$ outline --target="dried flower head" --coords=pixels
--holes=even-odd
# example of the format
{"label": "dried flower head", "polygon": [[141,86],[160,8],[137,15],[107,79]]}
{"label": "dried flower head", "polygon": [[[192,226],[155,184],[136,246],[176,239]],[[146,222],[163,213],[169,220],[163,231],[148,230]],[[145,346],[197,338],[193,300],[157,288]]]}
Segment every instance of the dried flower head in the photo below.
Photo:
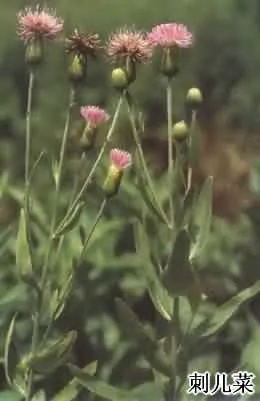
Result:
{"label": "dried flower head", "polygon": [[182,48],[190,47],[193,42],[193,36],[191,32],[189,32],[186,26],[182,24],[174,23],[166,23],[164,24],[156,25],[148,35],[147,37],[150,42],[153,46],[160,46],[163,48],[170,48],[176,46]]}
{"label": "dried flower head", "polygon": [[83,118],[91,127],[95,128],[104,123],[108,121],[110,117],[104,110],[97,106],[82,106],[80,109],[80,113]]}
{"label": "dried flower head", "polygon": [[63,27],[63,20],[57,17],[54,11],[46,8],[41,10],[40,6],[36,6],[34,10],[30,8],[26,8],[18,13],[17,17],[18,23],[18,36],[26,43],[35,39],[42,38],[53,39],[62,31]]}
{"label": "dried flower head", "polygon": [[99,34],[81,33],[76,29],[75,29],[73,34],[66,38],[65,48],[67,53],[72,53],[77,55],[87,57],[89,54],[93,57],[95,57],[98,50],[101,48],[100,43]]}
{"label": "dried flower head", "polygon": [[133,63],[147,62],[151,58],[152,54],[152,48],[151,43],[147,40],[145,36],[142,32],[128,29],[127,28],[123,28],[118,31],[112,34],[109,39],[107,46],[107,53],[113,62],[116,62],[120,60],[129,58]]}
{"label": "dried flower head", "polygon": [[132,158],[130,153],[126,151],[115,148],[110,151],[110,158],[112,165],[121,170],[123,170],[131,166],[132,164]]}

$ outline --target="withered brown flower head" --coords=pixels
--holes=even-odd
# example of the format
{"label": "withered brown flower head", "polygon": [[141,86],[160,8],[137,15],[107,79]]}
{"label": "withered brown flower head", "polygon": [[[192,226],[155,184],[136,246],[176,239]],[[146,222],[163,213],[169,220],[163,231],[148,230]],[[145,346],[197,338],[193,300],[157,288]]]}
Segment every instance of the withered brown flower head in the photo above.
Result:
{"label": "withered brown flower head", "polygon": [[84,33],[80,33],[77,29],[75,29],[73,34],[66,38],[65,47],[67,53],[73,53],[79,56],[83,56],[85,57],[89,56],[96,57],[96,54],[99,49],[101,49],[99,35],[97,34]]}

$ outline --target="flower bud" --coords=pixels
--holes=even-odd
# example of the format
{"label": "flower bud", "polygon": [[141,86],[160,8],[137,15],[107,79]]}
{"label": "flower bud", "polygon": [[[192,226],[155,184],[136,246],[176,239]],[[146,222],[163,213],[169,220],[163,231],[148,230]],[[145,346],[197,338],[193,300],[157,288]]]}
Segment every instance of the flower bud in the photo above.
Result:
{"label": "flower bud", "polygon": [[172,131],[173,138],[177,141],[180,142],[184,141],[187,138],[189,131],[188,125],[184,122],[186,121],[180,121],[173,126]]}
{"label": "flower bud", "polygon": [[113,69],[111,76],[113,87],[119,90],[123,90],[127,88],[129,83],[128,80],[128,78],[126,72],[121,68],[117,68]]}
{"label": "flower bud", "polygon": [[25,59],[27,64],[33,66],[39,65],[41,62],[43,58],[43,44],[42,40],[33,40],[31,43],[30,41],[26,47],[25,54]]}
{"label": "flower bud", "polygon": [[136,66],[134,62],[129,58],[127,58],[126,63],[126,71],[128,80],[128,84],[129,84],[133,83],[136,79]]}
{"label": "flower bud", "polygon": [[84,151],[88,151],[92,149],[95,143],[96,135],[96,129],[92,127],[89,126],[87,123],[79,141],[80,145]]}
{"label": "flower bud", "polygon": [[70,79],[74,82],[79,82],[83,80],[85,78],[86,74],[86,59],[83,57],[76,54],[76,55],[73,56],[71,63],[69,66],[69,70],[68,71]]}
{"label": "flower bud", "polygon": [[118,168],[113,164],[111,164],[109,168],[108,173],[103,185],[103,189],[105,194],[108,198],[115,196],[118,192],[123,174],[123,170]]}
{"label": "flower bud", "polygon": [[199,88],[193,87],[195,88],[190,88],[187,94],[186,99],[188,105],[193,109],[197,109],[201,104],[203,100],[202,94]]}
{"label": "flower bud", "polygon": [[170,49],[164,49],[162,54],[161,65],[161,70],[162,74],[169,78],[171,78],[177,74],[178,72],[178,68],[175,61],[174,60],[174,56],[171,51]]}

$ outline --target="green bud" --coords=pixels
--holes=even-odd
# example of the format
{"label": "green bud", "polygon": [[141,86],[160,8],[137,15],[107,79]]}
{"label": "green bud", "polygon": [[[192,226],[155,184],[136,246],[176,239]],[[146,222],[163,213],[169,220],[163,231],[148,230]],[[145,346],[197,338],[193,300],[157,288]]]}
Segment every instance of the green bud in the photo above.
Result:
{"label": "green bud", "polygon": [[126,63],[126,71],[128,80],[128,84],[129,84],[133,83],[136,79],[136,66],[134,62],[129,58],[127,58]]}
{"label": "green bud", "polygon": [[81,147],[84,152],[85,150],[85,152],[90,150],[93,149],[94,145],[95,145],[96,133],[96,129],[87,125],[86,126],[81,137],[79,141]]}
{"label": "green bud", "polygon": [[115,166],[112,164],[109,169],[108,173],[103,185],[103,190],[108,198],[115,196],[118,192],[120,185],[123,173],[123,170],[119,169]]}
{"label": "green bud", "polygon": [[172,49],[167,49],[163,51],[161,62],[161,70],[162,74],[166,76],[167,78],[171,78],[177,74],[178,70],[178,68],[174,59],[174,56],[171,50]]}
{"label": "green bud", "polygon": [[86,75],[86,59],[78,55],[74,55],[70,64],[69,67],[68,71],[70,79],[74,82],[79,82],[83,80],[85,80],[84,79]]}
{"label": "green bud", "polygon": [[197,109],[201,104],[203,100],[203,97],[201,92],[200,89],[193,87],[195,88],[190,88],[187,94],[186,99],[188,105],[193,109]]}
{"label": "green bud", "polygon": [[127,75],[123,68],[114,68],[111,74],[111,78],[114,89],[115,88],[119,90],[123,90],[127,88],[129,83]]}
{"label": "green bud", "polygon": [[187,138],[189,131],[188,125],[184,122],[186,121],[180,121],[173,126],[172,133],[174,139],[179,142],[183,141]]}
{"label": "green bud", "polygon": [[43,59],[43,44],[42,40],[35,40],[31,42],[26,46],[25,57],[26,63],[31,66],[36,66],[40,64]]}

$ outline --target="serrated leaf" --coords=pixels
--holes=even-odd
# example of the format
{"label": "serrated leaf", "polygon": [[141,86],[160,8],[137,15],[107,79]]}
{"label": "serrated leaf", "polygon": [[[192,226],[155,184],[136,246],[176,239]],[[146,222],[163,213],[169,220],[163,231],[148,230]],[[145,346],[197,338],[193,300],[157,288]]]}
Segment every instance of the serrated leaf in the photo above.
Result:
{"label": "serrated leaf", "polygon": [[15,314],[12,319],[9,326],[6,337],[5,341],[4,352],[4,366],[6,379],[9,385],[13,387],[13,379],[15,374],[16,366],[17,368],[18,356],[16,350],[13,343],[13,339],[15,324],[17,316],[17,314]]}
{"label": "serrated leaf", "polygon": [[24,209],[21,209],[20,216],[18,231],[16,243],[16,265],[21,275],[31,275],[32,273],[32,265],[30,252],[27,235],[27,231],[25,213]]}
{"label": "serrated leaf", "polygon": [[192,229],[196,231],[194,243],[192,247],[190,255],[190,259],[192,260],[200,256],[208,239],[210,231],[211,226],[212,214],[213,190],[213,177],[208,177],[201,189],[199,196],[194,206],[193,212],[193,216],[192,221],[193,227]]}
{"label": "serrated leaf", "polygon": [[217,333],[228,321],[239,309],[244,303],[250,300],[255,296],[259,294],[260,290],[260,280],[259,280],[250,287],[245,289],[233,297],[228,301],[219,307],[217,309],[215,313],[212,318],[208,319],[208,323],[206,328],[201,335],[204,338],[212,335]]}
{"label": "serrated leaf", "polygon": [[120,299],[115,300],[118,313],[122,326],[125,331],[131,338],[135,340],[147,361],[150,363],[151,367],[159,371],[165,375],[170,377],[172,372],[172,361],[170,362],[161,345],[157,343],[156,339],[152,336],[150,332],[146,330],[144,326],[140,322],[134,312],[129,308],[127,304]]}
{"label": "serrated leaf", "polygon": [[81,371],[82,370],[73,365],[68,365],[71,372],[81,385],[86,388],[93,393],[106,400],[113,401],[139,401],[138,399],[133,397],[130,391],[120,389],[108,384],[101,380],[88,374]]}
{"label": "serrated leaf", "polygon": [[65,363],[70,355],[73,346],[76,340],[77,336],[77,331],[69,331],[65,336],[54,341],[43,349],[37,351],[34,355],[30,354],[23,358],[20,364],[21,369],[31,368],[35,371],[41,373],[49,373],[57,369],[57,368]]}
{"label": "serrated leaf", "polygon": [[[82,388],[82,387],[77,380],[77,379],[74,378],[51,400],[54,401],[74,401],[78,395]],[[96,373],[97,365],[97,361],[93,361],[82,369],[79,369],[83,372],[88,374],[92,376]]]}

